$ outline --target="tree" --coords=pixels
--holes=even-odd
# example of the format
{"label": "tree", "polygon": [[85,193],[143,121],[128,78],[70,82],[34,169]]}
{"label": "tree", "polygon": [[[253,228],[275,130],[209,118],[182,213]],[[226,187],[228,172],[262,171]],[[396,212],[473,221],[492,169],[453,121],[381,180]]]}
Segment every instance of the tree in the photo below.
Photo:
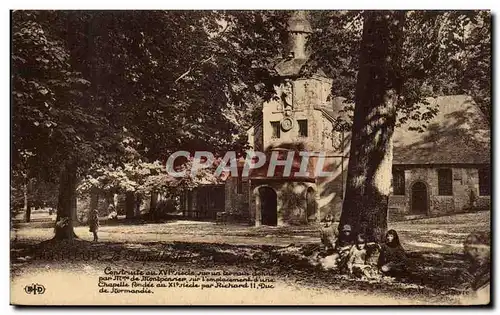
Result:
{"label": "tree", "polygon": [[[320,30],[313,35],[310,42],[313,53],[310,70],[321,68],[334,80],[332,95],[346,97],[344,110],[352,120],[337,121],[339,130],[352,132],[352,139],[347,184],[341,219],[341,224],[352,224],[356,231],[365,231],[379,238],[386,228],[387,200],[391,185],[392,135],[394,127],[410,119],[421,122],[416,130],[424,130],[429,120],[439,111],[426,101],[425,97],[467,93],[474,96],[476,103],[486,112],[490,112],[490,90],[489,61],[490,35],[487,29],[491,18],[488,11],[422,11],[388,12],[394,23],[404,16],[404,21],[394,30],[388,20],[385,26],[374,22],[374,12],[343,11],[313,13],[313,22]],[[385,60],[379,56],[384,48],[379,45],[388,45]],[[395,101],[381,96],[392,94]],[[378,36],[368,28],[377,28]],[[367,65],[369,58],[374,60]]]}
{"label": "tree", "polygon": [[363,232],[373,235],[379,241],[387,227],[387,214],[388,198],[391,186],[392,162],[392,137],[396,121],[396,109],[401,90],[401,60],[403,33],[404,12],[368,11],[364,13],[363,33],[360,50],[358,79],[356,87],[354,117],[347,178],[346,194],[343,205],[340,225],[349,224],[353,227],[353,233]]}
{"label": "tree", "polygon": [[463,28],[468,28],[468,32],[464,32],[464,46],[465,51],[464,56],[465,68],[462,74],[461,84],[463,89],[467,94],[471,95],[489,122],[491,122],[492,103],[491,102],[491,17],[491,13],[487,11],[478,11],[465,22]]}
{"label": "tree", "polygon": [[[98,168],[84,178],[78,187],[78,192],[83,196],[97,192],[102,194],[111,193],[125,194],[125,210],[127,218],[132,218],[136,215],[135,211],[138,202],[148,196],[156,200],[159,193],[171,198],[178,196],[184,192],[190,190],[203,184],[221,184],[221,178],[215,175],[215,171],[221,160],[222,159],[216,159],[211,167],[200,169],[195,176],[191,176],[191,171],[193,164],[193,159],[192,157],[176,167],[176,171],[186,171],[183,177],[174,177],[167,173],[165,166],[159,161],[149,163],[138,160],[126,162],[123,166],[115,167],[112,165]],[[152,205],[149,213],[153,216],[157,205]]]}
{"label": "tree", "polygon": [[[404,36],[401,64],[402,69],[401,73],[402,85],[401,98],[398,103],[398,123],[402,123],[409,119],[423,122],[420,127],[425,129],[427,121],[435,115],[436,109],[425,103],[425,98],[443,95],[470,94],[488,118],[490,111],[491,77],[490,73],[491,37],[490,31],[491,15],[489,11],[439,11],[405,11]],[[305,76],[320,68],[333,80],[332,95],[346,98],[345,109],[352,118],[353,106],[361,43],[363,19],[363,11],[312,11],[311,18],[316,31],[310,38],[309,44],[313,53],[309,67],[304,72]],[[353,121],[346,121],[348,130]]]}
{"label": "tree", "polygon": [[73,237],[71,222],[74,212],[68,199],[75,200],[76,182],[96,167],[110,164],[121,165],[124,147],[121,142],[123,135],[130,135],[140,143],[136,149],[146,161],[162,160],[175,150],[207,150],[218,153],[233,148],[233,136],[240,132],[227,113],[229,109],[242,110],[253,93],[264,93],[272,90],[265,85],[269,58],[282,48],[275,44],[284,14],[280,12],[152,11],[15,11],[12,18],[13,42],[13,166],[20,169],[19,154],[25,151],[34,154],[27,169],[46,172],[45,177],[60,184],[58,212],[56,228],[56,239]]}
{"label": "tree", "polygon": [[[55,239],[73,238],[72,220],[75,216],[76,185],[79,173],[92,161],[106,160],[106,153],[114,151],[118,146],[114,140],[117,133],[102,114],[97,106],[94,106],[85,93],[91,83],[70,65],[71,57],[63,37],[58,34],[57,24],[51,22],[59,16],[55,11],[14,11],[13,16],[12,36],[13,44],[12,62],[13,110],[13,139],[12,162],[13,169],[23,169],[29,176],[59,183],[59,190]],[[22,159],[25,154],[29,154],[29,159]]]}

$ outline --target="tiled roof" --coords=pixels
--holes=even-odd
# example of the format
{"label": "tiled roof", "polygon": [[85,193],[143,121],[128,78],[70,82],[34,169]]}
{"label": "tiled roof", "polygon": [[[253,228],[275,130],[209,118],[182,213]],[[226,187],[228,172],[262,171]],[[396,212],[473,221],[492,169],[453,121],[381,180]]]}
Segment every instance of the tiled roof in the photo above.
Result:
{"label": "tiled roof", "polygon": [[490,163],[490,129],[485,117],[471,98],[465,95],[455,95],[427,99],[432,104],[440,110],[433,119],[429,121],[427,128],[422,132],[408,130],[411,126],[415,127],[419,122],[409,121],[401,126],[396,128],[394,136],[394,164],[453,164],[457,163],[474,164]]}
{"label": "tiled roof", "polygon": [[277,63],[277,64],[274,68],[278,75],[284,77],[291,77],[298,76],[303,66],[307,63],[307,59],[298,59],[294,58],[292,59],[285,59]]}
{"label": "tiled roof", "polygon": [[[396,127],[393,140],[394,144],[393,164],[490,164],[490,129],[485,117],[470,97],[465,95],[453,95],[426,99],[430,105],[438,108],[438,113],[427,123],[427,127],[421,132],[411,129],[419,126],[420,122],[411,120],[400,126]],[[345,119],[349,119],[346,112],[341,113],[343,98],[334,98],[331,105],[323,105],[314,107],[321,111],[326,118],[332,121],[340,115]]]}

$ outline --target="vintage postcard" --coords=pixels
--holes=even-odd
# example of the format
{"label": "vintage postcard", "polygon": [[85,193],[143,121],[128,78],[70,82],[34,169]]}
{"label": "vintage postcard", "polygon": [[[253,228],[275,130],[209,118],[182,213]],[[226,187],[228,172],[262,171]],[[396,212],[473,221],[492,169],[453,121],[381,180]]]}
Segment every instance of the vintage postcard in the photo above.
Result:
{"label": "vintage postcard", "polygon": [[11,159],[10,243],[11,305],[490,305],[491,241],[491,13],[487,11],[314,11],[266,10],[226,11],[132,10],[112,11],[12,10],[11,17]]}

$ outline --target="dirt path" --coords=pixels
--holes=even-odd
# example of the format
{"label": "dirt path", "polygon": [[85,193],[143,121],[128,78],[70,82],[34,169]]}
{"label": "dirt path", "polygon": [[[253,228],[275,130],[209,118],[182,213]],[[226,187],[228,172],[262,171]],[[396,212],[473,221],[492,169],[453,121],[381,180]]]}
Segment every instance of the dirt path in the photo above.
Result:
{"label": "dirt path", "polygon": [[[290,244],[307,244],[317,242],[319,235],[319,226],[299,226],[271,227],[267,226],[257,227],[236,224],[218,225],[212,222],[202,222],[181,220],[164,223],[148,223],[136,224],[104,222],[99,233],[101,240],[105,242],[164,242],[185,241],[215,243],[223,243],[237,245],[253,245],[266,244],[280,246],[286,246]],[[435,251],[443,253],[458,253],[462,251],[462,245],[465,238],[471,231],[490,231],[490,219],[489,212],[480,212],[467,214],[400,222],[389,223],[389,227],[398,231],[404,247],[412,251]],[[28,223],[15,223],[15,229],[11,233],[11,240],[17,240],[23,242],[40,242],[51,238],[53,234],[53,223],[49,221]],[[91,240],[92,237],[86,226],[75,227],[75,232],[82,240]]]}

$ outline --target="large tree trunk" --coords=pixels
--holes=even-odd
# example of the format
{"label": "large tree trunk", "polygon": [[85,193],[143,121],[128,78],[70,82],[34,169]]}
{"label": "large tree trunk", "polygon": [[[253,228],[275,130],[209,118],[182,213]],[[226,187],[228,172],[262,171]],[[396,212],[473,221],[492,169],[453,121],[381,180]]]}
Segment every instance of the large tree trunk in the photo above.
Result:
{"label": "large tree trunk", "polygon": [[31,219],[31,207],[32,207],[30,198],[29,197],[30,192],[31,188],[31,180],[27,178],[25,178],[24,187],[23,186],[24,200],[24,208],[25,218],[25,222],[29,223]]}
{"label": "large tree trunk", "polygon": [[76,193],[75,193],[72,200],[72,210],[71,210],[73,222],[78,222],[77,203],[77,198]]}
{"label": "large tree trunk", "polygon": [[76,236],[73,230],[73,220],[74,214],[72,213],[76,210],[74,206],[74,199],[76,195],[77,168],[76,163],[69,161],[65,163],[65,164],[61,172],[59,186],[59,192],[57,210],[57,214],[55,232],[55,239],[59,240],[68,239],[72,239]]}
{"label": "large tree trunk", "polygon": [[156,210],[157,205],[158,201],[158,193],[154,192],[151,192],[150,208],[149,212],[152,213]]}
{"label": "large tree trunk", "polygon": [[343,205],[339,229],[346,224],[351,225],[353,234],[364,233],[370,239],[377,241],[381,240],[387,228],[387,218],[388,200],[391,187],[393,147],[392,138],[396,120],[396,107],[399,93],[401,88],[400,67],[404,11],[365,11],[355,101],[355,105],[345,197]]}
{"label": "large tree trunk", "polygon": [[135,209],[135,214],[134,212],[135,217],[139,217],[141,214],[140,208],[141,208],[143,198],[141,197],[143,196],[137,196],[136,200]]}
{"label": "large tree trunk", "polygon": [[126,218],[129,219],[133,218],[135,213],[135,200],[136,202],[135,196],[133,192],[126,192],[125,205]]}

